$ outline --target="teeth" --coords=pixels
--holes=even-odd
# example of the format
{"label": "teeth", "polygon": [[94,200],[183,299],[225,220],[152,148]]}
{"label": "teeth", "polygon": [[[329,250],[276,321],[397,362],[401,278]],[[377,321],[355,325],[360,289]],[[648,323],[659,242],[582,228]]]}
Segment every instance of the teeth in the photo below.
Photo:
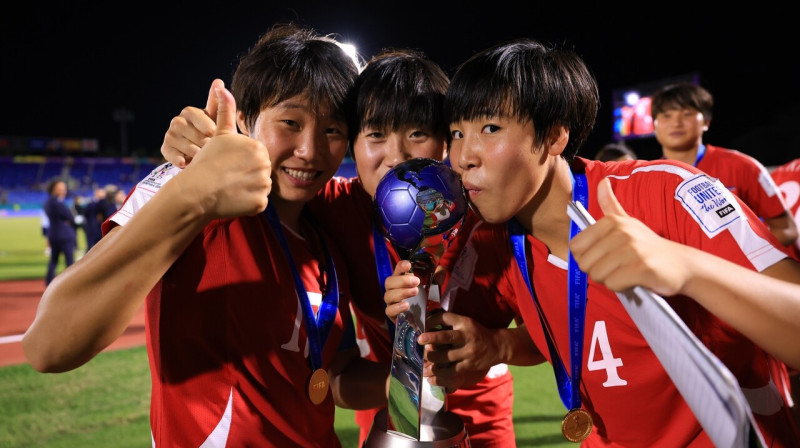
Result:
{"label": "teeth", "polygon": [[299,170],[284,168],[284,171],[291,176],[304,181],[309,181],[313,180],[316,176],[316,172]]}

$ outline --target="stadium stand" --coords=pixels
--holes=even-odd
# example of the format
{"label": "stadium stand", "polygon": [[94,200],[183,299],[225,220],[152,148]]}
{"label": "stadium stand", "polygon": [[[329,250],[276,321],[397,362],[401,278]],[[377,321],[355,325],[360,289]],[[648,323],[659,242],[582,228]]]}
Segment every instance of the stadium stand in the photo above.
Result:
{"label": "stadium stand", "polygon": [[71,157],[33,156],[9,156],[0,158],[0,213],[5,214],[27,210],[39,210],[46,197],[45,187],[51,179],[60,178],[68,182],[71,200],[78,196],[91,198],[95,187],[112,184],[127,192],[132,188],[135,183],[160,164],[163,160],[152,158]]}

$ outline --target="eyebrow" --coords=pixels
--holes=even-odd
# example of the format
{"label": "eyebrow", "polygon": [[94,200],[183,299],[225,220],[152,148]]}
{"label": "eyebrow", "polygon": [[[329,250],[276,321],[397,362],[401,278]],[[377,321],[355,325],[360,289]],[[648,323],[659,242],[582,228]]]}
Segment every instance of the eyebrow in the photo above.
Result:
{"label": "eyebrow", "polygon": [[279,103],[274,106],[275,108],[286,109],[296,109],[309,110],[308,104],[302,102],[287,100]]}

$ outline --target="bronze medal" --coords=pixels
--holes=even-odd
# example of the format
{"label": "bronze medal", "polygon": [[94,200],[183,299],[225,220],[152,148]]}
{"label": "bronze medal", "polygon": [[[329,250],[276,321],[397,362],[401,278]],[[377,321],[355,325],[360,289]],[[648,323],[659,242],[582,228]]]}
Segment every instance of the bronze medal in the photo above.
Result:
{"label": "bronze medal", "polygon": [[316,369],[311,376],[308,383],[308,396],[313,404],[317,405],[323,402],[327,395],[329,387],[329,381],[327,372],[323,369]]}
{"label": "bronze medal", "polygon": [[581,408],[577,408],[569,411],[562,421],[562,432],[565,438],[571,442],[582,442],[590,435],[592,428],[592,417],[588,412]]}

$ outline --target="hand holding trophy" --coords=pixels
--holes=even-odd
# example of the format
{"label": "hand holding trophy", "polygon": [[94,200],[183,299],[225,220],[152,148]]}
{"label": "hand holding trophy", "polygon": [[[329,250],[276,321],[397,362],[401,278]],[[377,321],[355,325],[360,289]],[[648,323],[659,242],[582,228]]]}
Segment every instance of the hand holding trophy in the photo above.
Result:
{"label": "hand holding trophy", "polygon": [[410,305],[409,309],[397,317],[395,332],[388,404],[388,411],[377,414],[371,431],[364,444],[365,448],[386,447],[422,447],[461,448],[470,446],[463,422],[454,414],[445,410],[445,391],[440,387],[430,385],[423,377],[423,347],[416,342],[417,336],[426,331],[425,322],[430,314],[441,310],[438,300],[428,300],[436,266],[460,227],[467,208],[466,200],[459,177],[446,164],[433,159],[417,158],[400,163],[384,175],[377,188],[375,198],[376,216],[385,236],[401,258],[411,261],[412,273],[420,277],[419,294],[407,300]]}

